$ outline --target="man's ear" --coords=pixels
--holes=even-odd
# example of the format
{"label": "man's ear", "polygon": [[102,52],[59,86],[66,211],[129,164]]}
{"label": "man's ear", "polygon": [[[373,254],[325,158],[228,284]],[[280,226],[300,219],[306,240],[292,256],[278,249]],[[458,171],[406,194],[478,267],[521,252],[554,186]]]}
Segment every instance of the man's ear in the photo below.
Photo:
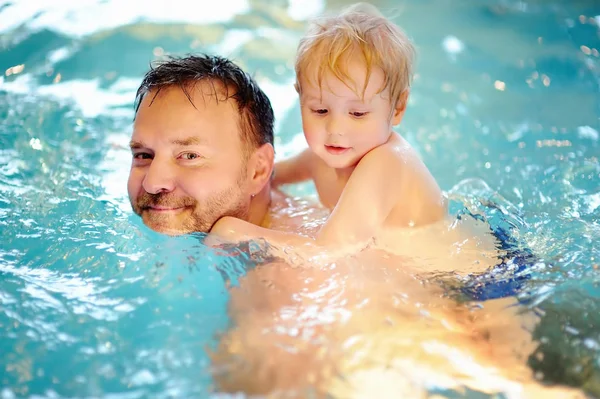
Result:
{"label": "man's ear", "polygon": [[397,125],[401,122],[405,112],[409,94],[411,89],[406,88],[401,94],[393,110],[392,123],[393,126]]}
{"label": "man's ear", "polygon": [[269,181],[273,172],[274,162],[274,149],[272,145],[268,143],[264,144],[254,151],[248,162],[248,174],[250,187],[250,194],[255,195],[259,193]]}

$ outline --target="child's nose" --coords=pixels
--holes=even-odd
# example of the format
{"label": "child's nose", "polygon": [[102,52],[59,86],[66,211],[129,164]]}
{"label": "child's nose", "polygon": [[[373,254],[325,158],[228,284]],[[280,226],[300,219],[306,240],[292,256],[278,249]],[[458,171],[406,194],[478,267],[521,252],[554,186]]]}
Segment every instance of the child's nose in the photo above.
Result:
{"label": "child's nose", "polygon": [[328,118],[327,125],[327,131],[329,135],[343,135],[343,123],[339,117],[333,115]]}

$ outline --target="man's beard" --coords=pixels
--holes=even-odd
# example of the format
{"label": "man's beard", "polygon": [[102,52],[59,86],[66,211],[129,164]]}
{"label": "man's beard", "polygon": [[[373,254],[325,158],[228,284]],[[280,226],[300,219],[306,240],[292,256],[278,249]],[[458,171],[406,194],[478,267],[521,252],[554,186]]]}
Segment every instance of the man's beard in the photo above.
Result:
{"label": "man's beard", "polygon": [[[230,216],[245,220],[249,217],[249,201],[245,201],[241,189],[242,180],[241,175],[236,185],[211,195],[200,203],[192,197],[180,197],[170,193],[151,194],[144,191],[134,202],[130,202],[135,213],[141,216],[146,225],[156,231],[171,235],[176,235],[197,232],[207,233],[221,217]],[[173,208],[185,208],[178,214],[163,214],[148,210],[152,206],[157,206]]]}

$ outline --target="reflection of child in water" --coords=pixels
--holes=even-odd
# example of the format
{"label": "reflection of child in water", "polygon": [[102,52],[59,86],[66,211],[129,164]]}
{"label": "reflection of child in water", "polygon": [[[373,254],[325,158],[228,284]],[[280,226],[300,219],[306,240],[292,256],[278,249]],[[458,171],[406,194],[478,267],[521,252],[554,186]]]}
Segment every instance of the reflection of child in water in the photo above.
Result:
{"label": "reflection of child in water", "polygon": [[[317,189],[321,202],[333,212],[314,238],[317,245],[339,248],[341,244],[363,244],[380,235],[390,228],[420,226],[440,220],[446,215],[446,204],[441,190],[435,180],[409,143],[393,131],[393,127],[401,122],[406,109],[413,67],[414,49],[406,35],[372,6],[360,4],[349,8],[339,15],[315,20],[300,43],[296,59],[297,87],[300,98],[303,128],[309,148],[300,154],[275,166],[274,185],[291,183],[312,179]],[[288,244],[300,244],[312,241],[294,235],[265,229],[225,217],[213,228],[213,232],[236,239],[246,236],[263,236],[271,243]]]}

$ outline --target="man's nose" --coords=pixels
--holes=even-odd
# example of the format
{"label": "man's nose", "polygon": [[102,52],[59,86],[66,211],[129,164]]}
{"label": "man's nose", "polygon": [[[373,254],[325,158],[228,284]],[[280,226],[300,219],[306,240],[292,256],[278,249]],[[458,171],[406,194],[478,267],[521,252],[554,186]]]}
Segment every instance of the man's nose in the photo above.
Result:
{"label": "man's nose", "polygon": [[144,179],[142,185],[145,191],[151,194],[157,194],[161,192],[172,192],[175,188],[175,172],[174,170],[175,166],[168,162],[155,158],[148,168]]}

